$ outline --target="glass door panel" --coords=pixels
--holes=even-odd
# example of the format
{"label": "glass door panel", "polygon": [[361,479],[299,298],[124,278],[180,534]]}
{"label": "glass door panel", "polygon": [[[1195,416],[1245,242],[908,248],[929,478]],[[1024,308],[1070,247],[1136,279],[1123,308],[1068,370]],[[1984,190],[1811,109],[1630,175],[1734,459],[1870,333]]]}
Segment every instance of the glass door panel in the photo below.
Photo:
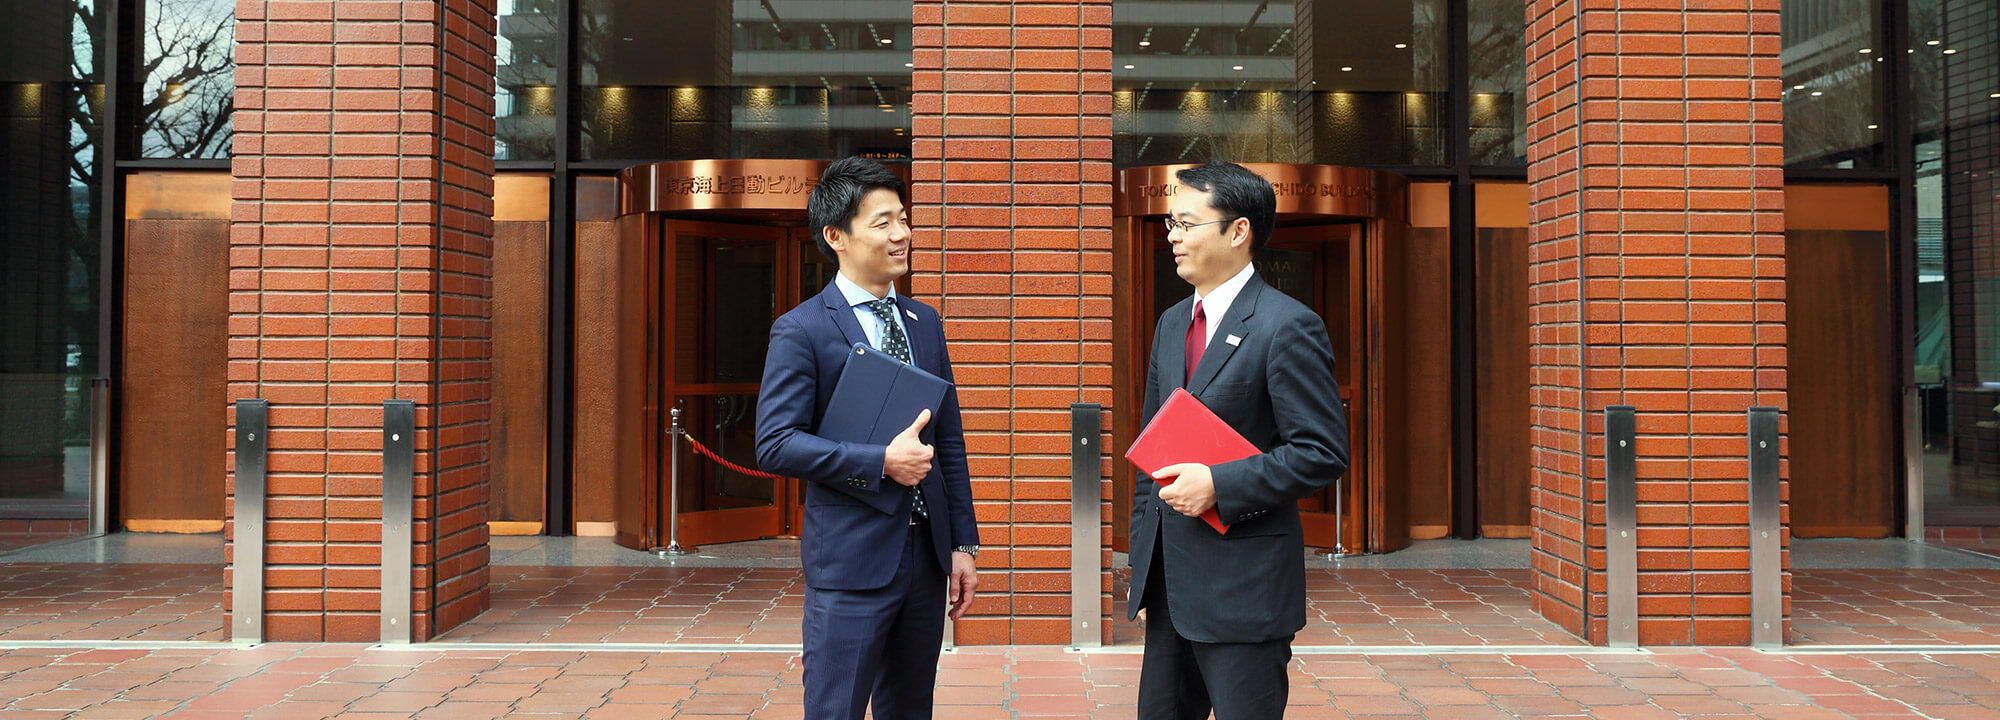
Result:
{"label": "glass door panel", "polygon": [[[661,353],[664,359],[663,407],[680,409],[679,424],[686,434],[677,457],[663,452],[661,497],[678,497],[679,542],[692,545],[747,540],[784,534],[787,484],[731,468],[755,469],[755,408],[770,328],[780,307],[789,309],[798,299],[790,292],[798,248],[792,231],[780,228],[667,219],[664,230]],[[674,505],[661,502],[662,526],[671,524]],[[697,444],[722,461],[697,452]]]}

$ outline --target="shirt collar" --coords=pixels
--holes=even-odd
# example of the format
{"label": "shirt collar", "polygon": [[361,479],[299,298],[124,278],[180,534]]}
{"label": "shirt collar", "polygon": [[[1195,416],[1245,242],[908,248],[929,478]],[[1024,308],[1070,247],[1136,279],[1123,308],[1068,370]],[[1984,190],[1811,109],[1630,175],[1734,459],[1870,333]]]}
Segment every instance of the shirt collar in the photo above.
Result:
{"label": "shirt collar", "polygon": [[[834,281],[836,286],[851,306],[859,307],[866,303],[879,299],[849,279],[842,273],[837,272]],[[895,287],[891,285],[886,297],[892,299],[896,297]]]}
{"label": "shirt collar", "polygon": [[1205,297],[1197,293],[1194,298],[1202,304],[1204,314],[1206,318],[1219,321],[1225,315],[1235,299],[1255,274],[1254,264],[1247,264],[1237,274],[1216,288]]}

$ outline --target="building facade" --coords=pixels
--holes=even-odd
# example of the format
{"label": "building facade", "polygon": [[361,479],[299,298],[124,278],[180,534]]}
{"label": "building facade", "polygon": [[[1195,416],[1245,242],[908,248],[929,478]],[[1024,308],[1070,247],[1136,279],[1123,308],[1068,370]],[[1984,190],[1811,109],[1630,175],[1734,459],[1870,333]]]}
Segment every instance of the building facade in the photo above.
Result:
{"label": "building facade", "polygon": [[[1782,410],[1786,529],[1795,537],[1918,537],[2000,524],[2000,435],[1993,266],[2000,5],[1992,0],[1742,0],[1647,9],[1547,0],[1192,2],[1177,0],[365,0],[68,0],[5,3],[4,262],[0,311],[0,523],[80,524],[97,498],[117,530],[230,533],[232,553],[261,552],[270,640],[374,640],[382,605],[384,400],[415,403],[413,574],[418,639],[444,632],[484,610],[493,534],[603,535],[636,550],[798,535],[800,481],[747,474],[764,339],[772,317],[823,287],[832,269],[810,249],[802,202],[825,161],[865,154],[908,174],[919,253],[905,291],[944,312],[965,413],[987,593],[953,632],[959,644],[1065,643],[1070,636],[1073,406],[1097,405],[1102,430],[1101,611],[1112,613],[1132,472],[1117,456],[1138,429],[1136,394],[1155,316],[1189,290],[1169,273],[1159,207],[1175,166],[1221,159],[1250,164],[1275,182],[1282,218],[1259,273],[1327,318],[1354,427],[1355,470],[1302,505],[1309,545],[1338,553],[1386,553],[1426,538],[1530,538],[1539,611],[1592,642],[1606,641],[1605,407],[1636,408],[1641,642],[1738,645],[1749,640],[1748,408]],[[270,403],[268,533],[261,543],[236,540],[232,505],[237,400]],[[93,449],[101,450],[106,490],[91,493]]]}

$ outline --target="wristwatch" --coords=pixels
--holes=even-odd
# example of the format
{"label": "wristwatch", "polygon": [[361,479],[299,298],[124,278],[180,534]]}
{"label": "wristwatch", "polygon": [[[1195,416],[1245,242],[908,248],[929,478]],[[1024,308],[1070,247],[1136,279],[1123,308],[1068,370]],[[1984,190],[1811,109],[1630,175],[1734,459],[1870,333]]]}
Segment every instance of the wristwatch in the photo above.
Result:
{"label": "wristwatch", "polygon": [[961,552],[969,554],[976,559],[979,551],[979,545],[958,545],[953,548],[953,552]]}

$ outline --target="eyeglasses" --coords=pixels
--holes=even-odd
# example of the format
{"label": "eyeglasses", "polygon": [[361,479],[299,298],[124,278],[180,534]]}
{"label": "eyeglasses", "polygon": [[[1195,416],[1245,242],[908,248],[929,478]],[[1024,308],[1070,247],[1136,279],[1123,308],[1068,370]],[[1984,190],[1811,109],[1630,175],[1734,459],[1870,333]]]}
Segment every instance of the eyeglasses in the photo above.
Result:
{"label": "eyeglasses", "polygon": [[1178,230],[1185,230],[1198,227],[1220,223],[1233,222],[1234,218],[1227,218],[1213,221],[1198,223],[1184,223],[1171,217],[1162,219],[1170,234],[1171,233]]}

